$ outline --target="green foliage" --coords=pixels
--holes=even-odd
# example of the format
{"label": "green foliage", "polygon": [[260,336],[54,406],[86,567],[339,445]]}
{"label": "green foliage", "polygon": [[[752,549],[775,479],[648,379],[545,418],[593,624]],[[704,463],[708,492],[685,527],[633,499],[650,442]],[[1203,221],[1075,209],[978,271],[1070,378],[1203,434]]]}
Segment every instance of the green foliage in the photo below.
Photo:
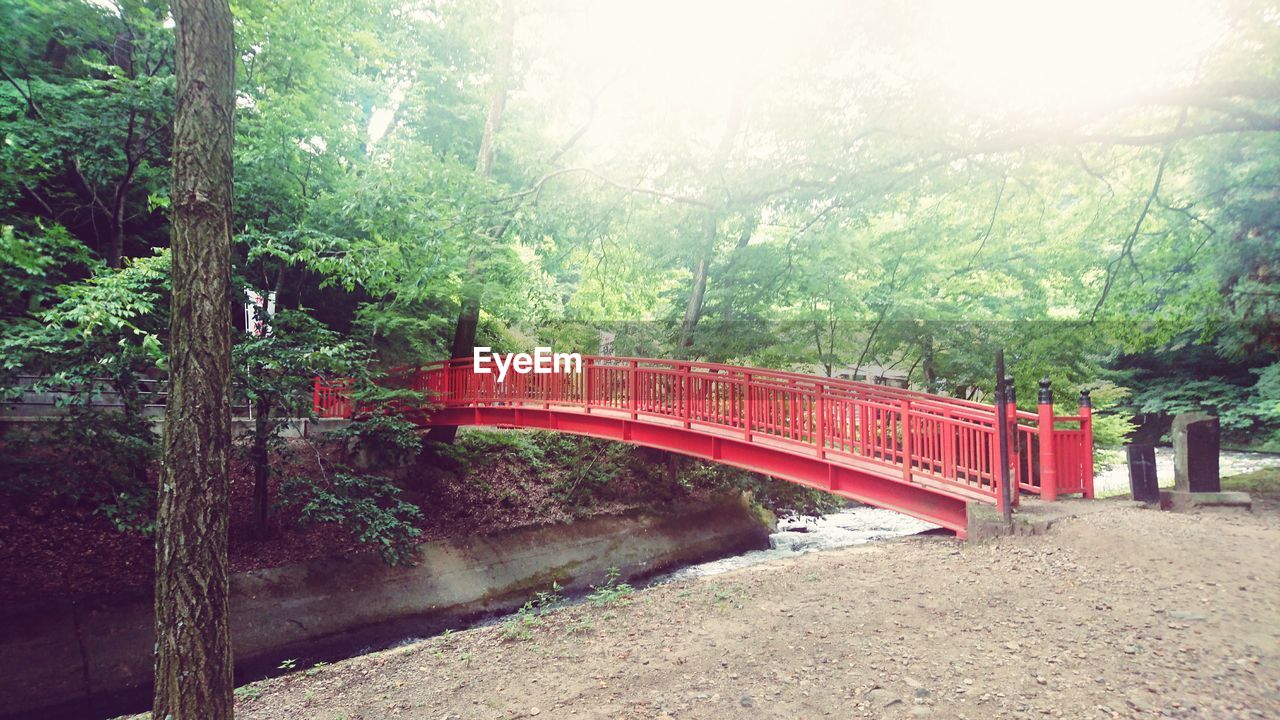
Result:
{"label": "green foliage", "polygon": [[162,367],[165,358],[160,339],[167,322],[167,306],[161,302],[167,289],[168,253],[162,252],[148,258],[134,260],[121,270],[102,269],[86,281],[60,286],[57,291],[61,299],[54,307],[34,313],[35,323],[13,326],[0,337],[0,368],[10,372],[21,369],[43,374],[42,385],[53,387],[81,386],[94,379],[105,378],[115,384],[130,384],[143,374]]}
{"label": "green foliage", "polygon": [[[1119,460],[1119,448],[1125,443],[1136,428],[1128,413],[1123,410],[1124,404],[1131,394],[1129,389],[1108,381],[1099,381],[1088,385],[1093,409],[1092,422],[1095,462],[1102,467],[1108,466]],[[1066,415],[1074,414],[1077,410],[1059,406],[1055,409],[1055,413]]]}
{"label": "green foliage", "polygon": [[599,586],[592,586],[592,591],[587,598],[588,602],[595,607],[606,607],[618,604],[628,598],[634,593],[634,589],[630,584],[618,582],[620,575],[620,570],[616,567],[610,567],[606,575],[605,581]]}
{"label": "green foliage", "polygon": [[[13,324],[0,335],[0,395],[16,395],[25,389],[56,393],[58,403],[68,408],[67,414],[14,446],[15,457],[35,459],[37,467],[25,467],[26,460],[15,460],[16,476],[30,478],[56,496],[76,502],[90,502],[120,530],[148,531],[153,527],[154,487],[147,474],[157,454],[157,436],[143,410],[161,386],[157,381],[164,359],[160,339],[168,309],[161,303],[167,284],[167,252],[148,258],[132,261],[120,271],[101,268],[87,280],[58,287],[59,302],[34,313],[31,322]],[[72,450],[65,462],[49,463],[42,448],[48,446]],[[17,383],[19,371],[37,376],[28,384]]]}
{"label": "green foliage", "polygon": [[[1047,376],[1070,413],[1069,388],[1095,387],[1097,444],[1114,447],[1128,434],[1127,413],[1153,428],[1184,409],[1211,410],[1237,442],[1280,444],[1278,307],[1280,144],[1269,88],[1280,52],[1271,12],[1254,2],[1227,2],[1220,11],[1233,36],[1178,73],[1187,85],[1152,88],[1099,116],[1048,101],[1012,110],[1002,100],[976,104],[947,90],[914,52],[935,37],[937,8],[872,4],[853,12],[799,3],[757,38],[733,24],[763,20],[755,8],[718,19],[724,27],[699,39],[745,38],[771,62],[739,66],[735,53],[715,50],[715,69],[642,61],[582,32],[578,5],[554,2],[519,16],[514,71],[490,169],[476,163],[496,74],[498,19],[489,0],[420,4],[394,0],[235,0],[237,84],[234,217],[236,284],[277,292],[281,306],[270,336],[236,338],[237,387],[257,409],[254,438],[273,441],[286,417],[306,415],[311,375],[354,377],[362,415],[343,438],[384,461],[418,453],[418,435],[394,409],[423,398],[366,368],[417,364],[448,353],[464,298],[479,298],[481,343],[512,350],[553,341],[558,349],[592,351],[608,331],[620,353],[705,359],[830,374],[883,366],[902,371],[912,386],[977,399],[991,397],[993,352],[1004,348],[1024,409],[1035,404],[1035,380]],[[113,2],[14,0],[0,5],[0,330],[0,391],[13,394],[18,373],[39,375],[35,389],[64,389],[66,403],[91,406],[108,393],[119,398],[130,430],[101,428],[143,448],[155,443],[138,419],[164,369],[171,126],[174,106],[173,33],[165,0]],[[693,487],[748,489],[770,507],[810,514],[837,506],[827,495],[731,469],[551,434],[471,433],[436,456],[467,470],[503,456],[552,471],[557,498],[576,507],[606,501],[621,482],[647,482],[656,496]],[[147,453],[120,450],[138,478]]]}
{"label": "green foliage", "polygon": [[468,468],[482,467],[503,457],[516,457],[522,464],[538,469],[545,467],[547,462],[546,445],[563,448],[563,444],[550,437],[545,438],[539,433],[499,430],[470,430],[459,436],[456,442],[449,446],[437,446],[436,450],[463,464]]}
{"label": "green foliage", "polygon": [[747,492],[768,509],[782,515],[821,515],[843,507],[844,501],[831,494],[734,468],[616,442],[543,431],[496,430],[467,429],[452,446],[434,445],[428,450],[449,463],[456,463],[457,473],[482,478],[487,467],[504,460],[537,470],[551,484],[558,502],[583,512],[616,496],[623,496],[639,485],[655,504],[692,492]]}
{"label": "green foliage", "polygon": [[340,429],[332,433],[334,439],[351,443],[355,450],[371,460],[374,464],[387,465],[399,464],[417,455],[422,447],[421,429],[417,424],[393,412],[375,412],[356,417]]}
{"label": "green foliage", "polygon": [[1257,382],[1250,388],[1250,394],[1231,417],[1231,422],[1238,425],[1248,422],[1251,430],[1256,433],[1256,439],[1260,444],[1273,450],[1280,450],[1280,361],[1253,372],[1257,375]]}
{"label": "green foliage", "polygon": [[278,312],[271,318],[271,332],[260,335],[243,334],[233,348],[233,365],[236,385],[243,391],[250,402],[264,401],[273,411],[295,417],[309,414],[312,401],[311,388],[315,376],[343,376],[355,374],[363,369],[368,361],[368,355],[353,342],[342,337],[302,311],[285,309]]}
{"label": "green foliage", "polygon": [[376,548],[389,564],[411,563],[413,550],[422,532],[413,524],[422,514],[418,507],[400,498],[400,489],[389,479],[383,476],[338,472],[331,476],[315,477],[291,477],[281,487],[281,505],[296,506],[303,523],[335,523],[350,529],[361,542]]}
{"label": "green foliage", "polygon": [[0,276],[6,280],[0,288],[0,314],[14,318],[30,317],[35,322],[34,314],[44,310],[57,299],[57,287],[72,279],[72,273],[84,272],[95,267],[87,248],[60,225],[44,226],[39,222],[29,233],[10,225],[0,226]]}
{"label": "green foliage", "polygon": [[753,500],[780,517],[815,517],[833,512],[845,506],[846,500],[829,493],[748,471],[712,463],[691,462],[681,477],[688,486],[724,491],[748,492]]}
{"label": "green foliage", "polygon": [[1217,415],[1225,437],[1243,444],[1263,446],[1280,442],[1280,363],[1273,363],[1264,367],[1251,370],[1247,376],[1229,378],[1220,376],[1192,377],[1179,373],[1166,378],[1147,378],[1132,400],[1134,412],[1156,414],[1171,418],[1178,413],[1198,411]]}
{"label": "green foliage", "polygon": [[86,507],[107,518],[119,532],[151,533],[154,529],[156,489],[146,470],[156,458],[158,449],[149,420],[108,409],[73,406],[65,416],[55,421],[41,424],[23,433],[11,432],[6,436],[0,456],[0,475],[6,495],[20,499],[51,498],[75,507]]}
{"label": "green foliage", "polygon": [[554,582],[548,591],[539,591],[519,608],[516,613],[508,617],[502,624],[501,637],[508,641],[526,641],[532,639],[534,630],[544,625],[544,618],[565,600],[560,593],[562,589],[558,582]]}

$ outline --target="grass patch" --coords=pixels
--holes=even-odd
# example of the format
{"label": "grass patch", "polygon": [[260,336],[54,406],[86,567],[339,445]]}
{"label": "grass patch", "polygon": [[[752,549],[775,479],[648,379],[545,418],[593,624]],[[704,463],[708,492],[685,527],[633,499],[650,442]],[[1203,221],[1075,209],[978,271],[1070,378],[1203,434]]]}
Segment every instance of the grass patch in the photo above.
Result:
{"label": "grass patch", "polygon": [[1221,478],[1221,488],[1225,491],[1240,491],[1247,492],[1253,495],[1280,496],[1280,468],[1264,468],[1247,473]]}

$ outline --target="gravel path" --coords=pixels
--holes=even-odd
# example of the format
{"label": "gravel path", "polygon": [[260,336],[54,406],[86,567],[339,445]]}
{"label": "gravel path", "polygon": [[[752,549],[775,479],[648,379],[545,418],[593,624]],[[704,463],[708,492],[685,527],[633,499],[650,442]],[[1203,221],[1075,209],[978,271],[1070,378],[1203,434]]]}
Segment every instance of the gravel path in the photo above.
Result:
{"label": "gravel path", "polygon": [[495,625],[445,636],[240,688],[237,717],[265,719],[326,718],[674,718],[1111,718],[1115,717],[1280,718],[1280,515],[1273,506],[1253,514],[1212,511],[1192,515],[1163,513],[1108,500],[1108,509],[1062,522],[1047,535],[965,545],[944,537],[922,537],[789,558],[712,577],[691,579],[640,591],[624,602],[602,607],[586,604],[553,612],[515,633]]}

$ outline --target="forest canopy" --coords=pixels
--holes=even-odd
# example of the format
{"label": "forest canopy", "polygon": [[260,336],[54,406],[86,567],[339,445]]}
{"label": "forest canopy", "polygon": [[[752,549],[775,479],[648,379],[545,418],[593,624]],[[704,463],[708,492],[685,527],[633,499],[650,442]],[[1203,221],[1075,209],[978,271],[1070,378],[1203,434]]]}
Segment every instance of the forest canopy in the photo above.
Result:
{"label": "forest canopy", "polygon": [[[351,357],[383,367],[443,358],[469,346],[594,352],[607,332],[619,354],[693,358],[833,374],[870,367],[895,369],[917,387],[974,397],[991,387],[993,351],[1004,347],[1025,403],[1041,375],[1069,394],[1091,386],[1119,417],[1161,418],[1186,409],[1211,409],[1240,444],[1280,444],[1280,241],[1280,7],[1256,0],[1081,2],[1058,6],[1019,2],[589,2],[585,0],[239,0],[233,3],[238,61],[235,130],[235,290],[270,295],[304,336],[269,347],[246,333],[236,355],[242,366],[334,371]],[[140,405],[145,380],[164,377],[170,160],[174,106],[173,25],[167,2],[152,0],[1,0],[0,5],[0,385],[17,389],[20,375],[60,387],[97,378]]]}

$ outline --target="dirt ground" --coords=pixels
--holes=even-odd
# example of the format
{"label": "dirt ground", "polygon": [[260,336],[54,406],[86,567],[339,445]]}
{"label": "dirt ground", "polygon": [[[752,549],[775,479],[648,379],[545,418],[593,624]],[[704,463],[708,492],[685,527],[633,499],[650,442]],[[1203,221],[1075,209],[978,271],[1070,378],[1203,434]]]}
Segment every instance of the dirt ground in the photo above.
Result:
{"label": "dirt ground", "polygon": [[1104,509],[1059,523],[1046,535],[968,544],[933,536],[812,554],[711,577],[650,588],[607,606],[577,605],[516,625],[498,625],[450,634],[238,689],[237,717],[258,719],[343,718],[507,719],[538,716],[546,718],[1105,718],[1119,717],[1280,718],[1280,515],[1273,506],[1251,514],[1228,511],[1170,514],[1105,500]]}

